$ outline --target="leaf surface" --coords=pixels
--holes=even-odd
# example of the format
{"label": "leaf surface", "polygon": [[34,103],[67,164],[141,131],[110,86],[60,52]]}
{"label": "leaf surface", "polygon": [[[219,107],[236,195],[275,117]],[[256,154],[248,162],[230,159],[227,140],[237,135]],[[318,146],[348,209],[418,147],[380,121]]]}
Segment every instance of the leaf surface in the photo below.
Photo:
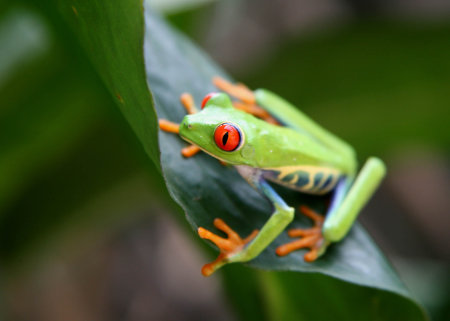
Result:
{"label": "leaf surface", "polygon": [[[169,133],[161,132],[159,138],[161,153],[161,165],[170,193],[186,212],[187,218],[195,230],[200,226],[217,232],[211,223],[217,216],[223,219],[242,236],[248,235],[253,229],[262,227],[272,212],[271,204],[260,194],[253,189],[232,167],[224,167],[216,160],[204,153],[188,159],[181,157],[180,150],[187,145],[177,136]],[[230,79],[225,73],[187,39],[169,27],[149,10],[145,11],[146,28],[145,49],[148,82],[153,94],[158,117],[179,123],[186,113],[178,100],[183,91],[191,93],[198,105],[207,93],[218,90],[210,83],[213,76],[220,76]],[[247,265],[262,269],[320,273],[355,284],[382,290],[378,292],[368,289],[366,293],[376,293],[377,296],[386,291],[411,299],[410,294],[373,241],[359,224],[355,224],[349,235],[340,243],[330,247],[325,256],[313,263],[303,262],[304,251],[299,251],[282,258],[275,255],[276,247],[290,240],[285,233],[278,238],[262,253]],[[306,204],[321,212],[325,210],[326,197],[312,197],[279,188],[278,190],[292,206]],[[298,214],[291,226],[306,227],[310,222]],[[422,320],[422,313],[416,303],[409,301],[414,306],[405,313],[414,313],[418,320]],[[364,288],[359,289],[364,292]]]}
{"label": "leaf surface", "polygon": [[157,134],[156,117],[152,105],[152,97],[146,85],[143,52],[143,27],[142,4],[138,1],[119,1],[115,2],[94,0],[94,1],[75,0],[69,3],[65,1],[58,1],[61,11],[80,38],[81,42],[108,89],[115,98],[121,111],[142,143],[147,153],[154,163],[159,167],[159,154],[156,140]]}
{"label": "leaf surface", "polygon": [[[119,5],[97,0],[85,1],[79,0],[74,3],[75,11],[75,29],[110,91],[115,95],[120,94],[119,104],[122,111],[152,159],[157,158],[155,122],[150,100],[152,96],[158,117],[177,122],[181,121],[185,114],[178,97],[184,92],[191,93],[198,104],[207,93],[217,90],[211,85],[211,78],[216,75],[231,79],[202,52],[186,38],[171,28],[148,8],[144,9],[144,21],[136,1],[122,1]],[[177,135],[161,132],[159,138],[161,167],[169,192],[185,211],[188,220],[194,229],[201,226],[214,231],[212,224],[214,218],[219,217],[223,219],[243,237],[256,228],[261,228],[272,212],[271,204],[244,181],[233,168],[223,166],[206,154],[201,154],[189,159],[183,159],[179,150],[186,145]],[[331,291],[337,296],[342,284],[358,290],[371,307],[389,304],[393,296],[405,301],[408,308],[400,315],[409,320],[422,320],[424,315],[419,305],[411,298],[410,294],[372,240],[357,223],[344,241],[331,247],[324,257],[312,264],[303,262],[303,250],[281,258],[276,256],[274,251],[277,246],[289,240],[286,234],[281,235],[257,258],[247,264],[254,267],[269,270],[292,271],[317,273],[319,282],[327,283],[326,275],[341,280]],[[321,212],[325,210],[326,198],[306,196],[280,189],[282,195],[291,206],[306,204]],[[292,226],[307,226],[311,222],[298,214]],[[139,51],[144,45],[145,75]],[[147,90],[142,74],[146,77],[153,96]],[[143,37],[139,24],[145,22],[145,33]],[[330,302],[338,303],[337,298],[329,297]],[[346,313],[351,312],[351,306],[345,305]],[[327,291],[327,286],[320,288]]]}

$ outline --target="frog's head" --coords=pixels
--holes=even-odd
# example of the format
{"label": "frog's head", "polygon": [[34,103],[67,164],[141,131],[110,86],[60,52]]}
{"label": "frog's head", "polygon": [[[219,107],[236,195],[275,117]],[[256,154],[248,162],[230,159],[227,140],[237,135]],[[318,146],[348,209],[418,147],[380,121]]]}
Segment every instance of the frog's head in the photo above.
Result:
{"label": "frog's head", "polygon": [[235,109],[228,95],[221,93],[214,93],[206,96],[202,104],[202,111],[198,113],[185,116],[180,125],[179,134],[183,139],[196,145],[212,156],[221,160],[234,164],[248,164],[249,160],[245,152],[246,148],[246,137],[245,133],[249,122],[253,116]]}

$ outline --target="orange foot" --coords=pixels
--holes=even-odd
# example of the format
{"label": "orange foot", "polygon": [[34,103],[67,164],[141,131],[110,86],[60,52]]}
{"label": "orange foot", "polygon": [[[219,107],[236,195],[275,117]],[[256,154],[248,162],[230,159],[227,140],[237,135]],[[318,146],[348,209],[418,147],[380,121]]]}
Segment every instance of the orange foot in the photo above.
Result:
{"label": "orange foot", "polygon": [[[187,93],[183,93],[180,98],[182,104],[186,110],[188,114],[194,114],[198,112],[198,110],[195,105],[192,95]],[[179,124],[174,123],[164,119],[159,119],[159,125],[160,129],[167,132],[179,134]],[[188,158],[193,156],[200,152],[200,148],[195,145],[189,145],[181,150],[181,154],[185,157]]]}
{"label": "orange foot", "polygon": [[201,227],[198,228],[198,233],[201,238],[210,240],[220,249],[220,253],[216,260],[210,263],[204,265],[202,269],[202,274],[205,276],[209,276],[216,270],[228,262],[229,258],[240,252],[245,246],[247,244],[255,238],[259,230],[254,230],[250,235],[243,239],[234,231],[222,220],[218,218],[216,218],[213,223],[216,228],[222,231],[227,234],[228,238],[223,238]]}
{"label": "orange foot", "polygon": [[314,221],[314,225],[312,228],[304,229],[290,229],[287,234],[291,237],[302,237],[299,239],[280,246],[276,250],[276,254],[280,256],[284,256],[296,250],[309,247],[310,251],[304,255],[304,260],[308,262],[313,262],[323,253],[328,243],[324,239],[322,232],[322,227],[325,217],[305,206],[301,206],[300,211]]}

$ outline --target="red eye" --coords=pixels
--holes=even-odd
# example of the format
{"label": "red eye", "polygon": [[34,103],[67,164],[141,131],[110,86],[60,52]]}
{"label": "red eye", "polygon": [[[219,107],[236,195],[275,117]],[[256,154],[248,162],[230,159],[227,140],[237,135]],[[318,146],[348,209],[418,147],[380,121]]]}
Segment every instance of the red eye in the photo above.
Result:
{"label": "red eye", "polygon": [[232,151],[239,147],[241,140],[241,134],[239,129],[235,126],[229,123],[223,123],[217,127],[214,133],[214,138],[216,143],[219,148],[225,151]]}
{"label": "red eye", "polygon": [[203,100],[201,105],[201,109],[203,109],[208,101],[210,101],[208,100],[216,94],[217,93],[210,93],[206,95]]}

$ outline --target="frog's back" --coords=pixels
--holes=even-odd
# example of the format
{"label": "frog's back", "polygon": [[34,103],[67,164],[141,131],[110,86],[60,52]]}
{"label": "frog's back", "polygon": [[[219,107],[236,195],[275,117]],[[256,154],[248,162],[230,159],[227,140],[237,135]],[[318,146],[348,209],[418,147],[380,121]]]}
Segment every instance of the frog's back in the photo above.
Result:
{"label": "frog's back", "polygon": [[251,161],[259,168],[272,168],[304,166],[326,168],[347,174],[352,171],[352,167],[346,156],[338,152],[319,142],[310,136],[302,133],[290,128],[269,124],[261,121],[254,124],[250,130],[251,132],[248,136],[248,146],[255,146]]}
{"label": "frog's back", "polygon": [[[353,163],[344,155],[336,151],[321,143],[311,136],[287,127],[259,123],[257,132],[253,132],[252,137],[251,145],[265,146],[265,148],[256,149],[254,161],[256,165],[262,172],[264,178],[286,187],[306,193],[315,194],[324,194],[330,191],[334,188],[341,177],[346,176],[352,176],[354,168]],[[270,129],[264,129],[270,126]]]}
{"label": "frog's back", "polygon": [[353,148],[347,143],[318,124],[294,106],[279,96],[269,91],[262,89],[258,89],[255,93],[258,103],[285,127],[289,128],[313,139],[318,145],[322,145],[345,158],[349,164],[353,167],[351,171],[354,171],[356,166],[355,154]]}

